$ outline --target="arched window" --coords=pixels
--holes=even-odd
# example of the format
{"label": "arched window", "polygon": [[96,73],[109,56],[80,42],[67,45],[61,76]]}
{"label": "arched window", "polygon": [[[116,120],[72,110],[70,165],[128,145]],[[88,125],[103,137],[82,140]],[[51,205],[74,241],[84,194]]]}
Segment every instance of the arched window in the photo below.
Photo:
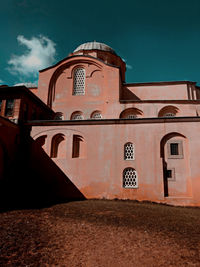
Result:
{"label": "arched window", "polygon": [[50,153],[51,158],[57,158],[58,156],[58,148],[60,144],[64,139],[65,141],[65,138],[63,134],[55,134],[57,135],[53,136],[51,144],[51,155]]}
{"label": "arched window", "polygon": [[82,112],[78,111],[73,113],[72,112],[71,119],[72,120],[83,120],[84,118]]}
{"label": "arched window", "polygon": [[85,93],[85,69],[83,68],[77,68],[74,70],[73,83],[73,95],[84,95]]}
{"label": "arched window", "polygon": [[54,119],[55,120],[63,120],[64,118],[63,113],[61,112],[56,112]]}
{"label": "arched window", "polygon": [[138,188],[138,178],[136,170],[132,168],[126,168],[123,172],[123,187],[126,188]]}
{"label": "arched window", "polygon": [[35,141],[35,145],[36,144],[41,147],[43,147],[44,146],[46,141],[47,135],[41,135],[43,136],[39,136]]}
{"label": "arched window", "polygon": [[163,116],[164,117],[175,117],[177,115],[175,113],[169,112],[168,113],[164,113]]}
{"label": "arched window", "polygon": [[143,112],[140,110],[136,108],[130,108],[123,110],[120,115],[120,118],[125,119],[134,119],[138,117],[142,117],[143,116]]}
{"label": "arched window", "polygon": [[102,115],[100,111],[95,111],[91,114],[91,118],[94,119],[102,119]]}
{"label": "arched window", "polygon": [[78,135],[73,135],[73,143],[72,154],[72,158],[79,158],[81,155],[83,151],[81,151],[82,149],[83,137]]}
{"label": "arched window", "polygon": [[135,154],[134,147],[133,143],[129,143],[131,142],[127,143],[124,145],[124,160],[134,160],[135,158]]}
{"label": "arched window", "polygon": [[159,110],[158,117],[175,117],[179,111],[179,109],[177,107],[173,106],[167,106],[163,107],[160,111]]}

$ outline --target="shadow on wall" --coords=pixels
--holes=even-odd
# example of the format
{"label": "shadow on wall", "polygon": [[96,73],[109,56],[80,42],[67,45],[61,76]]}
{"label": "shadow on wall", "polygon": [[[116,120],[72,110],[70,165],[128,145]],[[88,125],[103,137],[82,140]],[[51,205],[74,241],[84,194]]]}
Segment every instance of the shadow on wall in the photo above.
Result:
{"label": "shadow on wall", "polygon": [[136,100],[134,101],[138,100],[142,100],[140,98],[136,96],[133,92],[126,87],[124,89],[123,87],[122,96],[122,100]]}
{"label": "shadow on wall", "polygon": [[0,198],[1,210],[19,208],[40,208],[62,202],[77,200],[84,200],[85,198],[83,194],[78,189],[70,180],[51,159],[44,151],[32,138],[28,137],[28,139],[22,142],[22,144],[18,152],[17,158],[13,166],[7,166],[7,172],[5,169],[5,177],[0,182]]}

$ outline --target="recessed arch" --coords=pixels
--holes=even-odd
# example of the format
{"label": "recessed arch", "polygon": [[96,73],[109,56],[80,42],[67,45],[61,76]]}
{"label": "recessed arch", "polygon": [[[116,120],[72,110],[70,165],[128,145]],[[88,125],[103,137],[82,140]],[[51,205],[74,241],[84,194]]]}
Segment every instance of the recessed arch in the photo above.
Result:
{"label": "recessed arch", "polygon": [[[55,88],[57,79],[62,72],[66,71],[64,70],[69,68],[73,65],[75,65],[74,68],[80,65],[80,59],[76,58],[72,58],[67,62],[66,63],[66,59],[62,60],[55,65],[51,67],[57,67],[57,68],[52,75],[49,82],[48,94],[47,105],[52,108],[52,104],[55,99]],[[81,65],[84,64],[92,64],[96,66],[98,68],[102,69],[102,62],[99,61],[101,60],[96,59],[86,58],[81,60]],[[44,71],[47,70],[46,68]],[[71,78],[73,77],[68,77]]]}
{"label": "recessed arch", "polygon": [[50,157],[53,158],[59,158],[60,156],[59,150],[60,148],[61,143],[65,140],[65,138],[64,134],[58,133],[60,134],[57,134],[52,137],[51,146],[51,150]]}
{"label": "recessed arch", "polygon": [[72,113],[70,119],[73,120],[83,120],[84,118],[83,113],[80,111],[76,111]]}
{"label": "recessed arch", "polygon": [[[164,197],[173,196],[177,196],[177,188],[180,188],[180,184],[182,187],[186,181],[187,174],[186,173],[188,159],[189,159],[189,155],[187,153],[184,157],[184,150],[185,148],[187,152],[188,150],[188,142],[187,138],[183,134],[176,132],[172,132],[167,134],[161,139],[160,144],[160,156],[162,160],[163,178],[163,187]],[[177,182],[175,178],[175,176],[177,178]],[[183,172],[185,174],[180,174]],[[186,174],[186,178],[184,176]],[[185,166],[186,168],[184,171]]]}
{"label": "recessed arch", "polygon": [[85,143],[84,138],[80,135],[78,135],[74,134],[73,136],[72,151],[72,158],[83,158],[85,155]]}
{"label": "recessed arch", "polygon": [[161,109],[158,114],[158,117],[175,117],[179,111],[179,109],[175,106],[174,106],[168,105],[170,106],[166,106]]}
{"label": "recessed arch", "polygon": [[35,144],[36,144],[41,147],[43,147],[44,146],[46,141],[47,135],[43,135],[38,137],[35,139]]}
{"label": "recessed arch", "polygon": [[64,118],[64,116],[62,112],[56,112],[54,118],[54,120],[63,120]]}
{"label": "recessed arch", "polygon": [[130,108],[126,109],[121,112],[119,117],[123,119],[133,119],[138,117],[142,117],[143,116],[143,112],[139,109],[135,108]]}
{"label": "recessed arch", "polygon": [[90,118],[93,119],[102,119],[102,115],[101,111],[97,110],[95,112],[94,110],[91,114]]}
{"label": "recessed arch", "polygon": [[169,133],[162,137],[164,138],[161,139],[160,146],[160,157],[163,158],[164,156],[164,146],[167,142],[169,140],[175,137],[181,137],[187,139],[186,136],[183,135],[183,134],[176,132],[172,132],[170,133]]}

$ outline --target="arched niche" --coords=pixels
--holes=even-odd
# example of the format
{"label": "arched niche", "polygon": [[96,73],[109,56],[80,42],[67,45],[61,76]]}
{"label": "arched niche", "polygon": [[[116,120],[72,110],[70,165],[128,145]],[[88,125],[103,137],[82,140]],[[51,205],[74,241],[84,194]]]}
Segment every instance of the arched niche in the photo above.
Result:
{"label": "arched niche", "polygon": [[169,105],[171,106],[166,106],[161,109],[158,114],[158,117],[175,117],[179,111],[179,109],[175,106],[173,106]]}
{"label": "arched niche", "polygon": [[52,138],[51,144],[51,148],[50,157],[53,158],[64,158],[66,155],[66,139],[64,134],[59,133],[55,135]]}
{"label": "arched niche", "polygon": [[80,135],[73,134],[75,135],[73,135],[72,146],[72,158],[84,158],[86,153],[86,144],[83,137]]}
{"label": "arched niche", "polygon": [[141,117],[143,116],[143,112],[139,109],[135,108],[130,108],[123,110],[120,114],[120,118],[125,119],[132,119],[136,118]]}
{"label": "arched niche", "polygon": [[181,197],[188,196],[190,190],[188,186],[190,182],[189,181],[190,177],[189,172],[189,143],[187,138],[183,134],[175,132],[171,132],[173,133],[169,133],[162,138],[160,144],[160,157],[162,158],[163,178],[163,185],[164,197]]}
{"label": "arched niche", "polygon": [[47,135],[41,135],[43,136],[39,136],[39,137],[35,139],[35,144],[43,148],[44,148],[46,141]]}

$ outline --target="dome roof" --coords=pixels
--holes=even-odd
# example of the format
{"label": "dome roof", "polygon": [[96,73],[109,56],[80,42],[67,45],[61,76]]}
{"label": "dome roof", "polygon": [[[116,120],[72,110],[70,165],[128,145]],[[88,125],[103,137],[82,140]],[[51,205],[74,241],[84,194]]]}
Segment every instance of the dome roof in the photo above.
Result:
{"label": "dome roof", "polygon": [[100,50],[110,52],[114,54],[116,54],[114,50],[110,47],[107,45],[106,44],[94,41],[92,42],[88,42],[80,45],[72,52],[76,52],[82,50]]}

